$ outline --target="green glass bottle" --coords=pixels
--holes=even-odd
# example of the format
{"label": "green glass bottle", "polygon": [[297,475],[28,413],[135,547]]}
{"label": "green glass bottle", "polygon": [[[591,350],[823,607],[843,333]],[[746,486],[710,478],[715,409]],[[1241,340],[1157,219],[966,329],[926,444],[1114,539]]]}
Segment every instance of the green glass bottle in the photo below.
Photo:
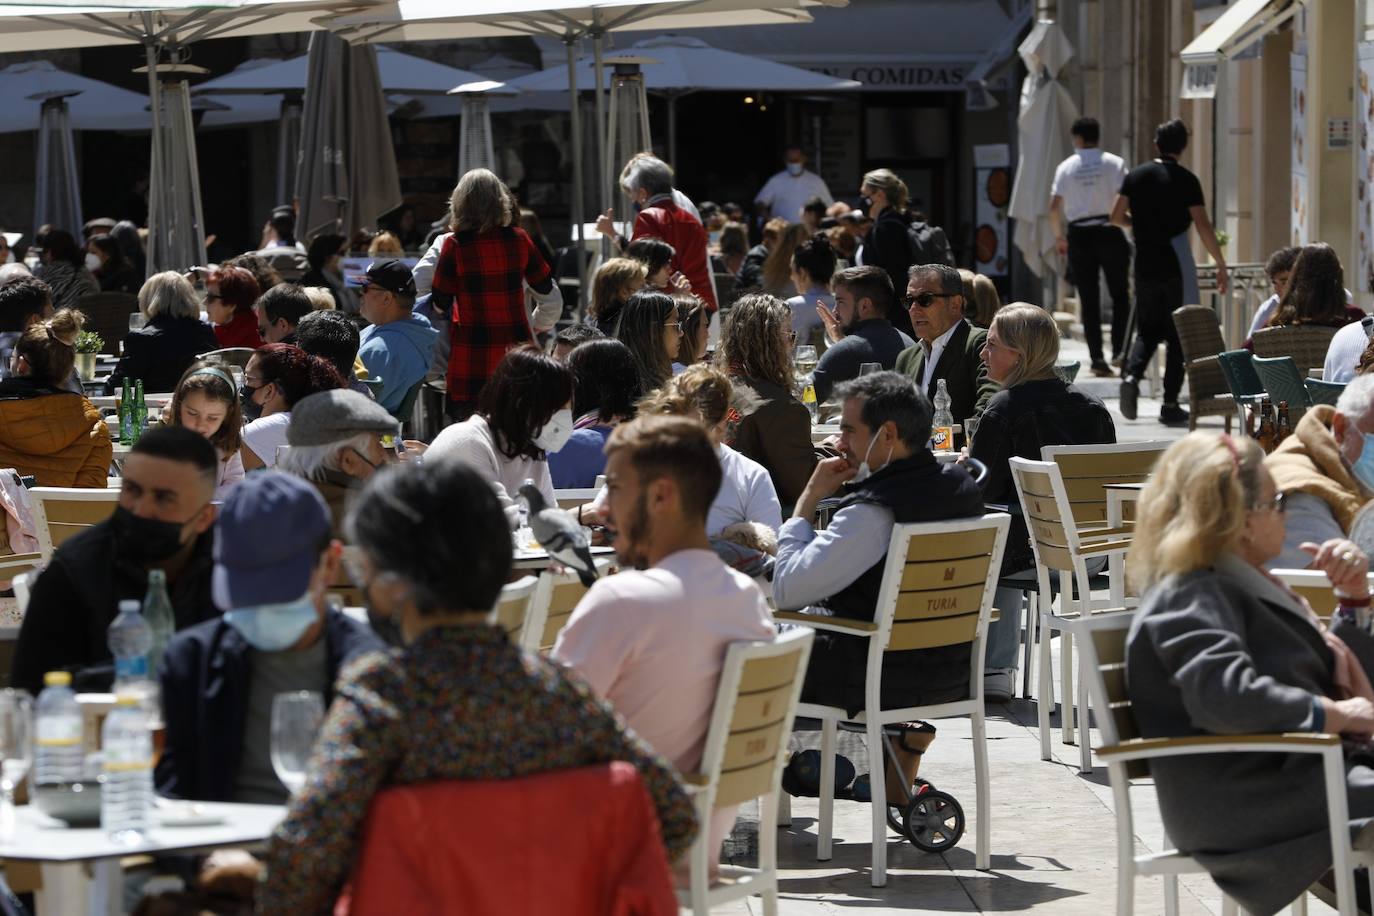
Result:
{"label": "green glass bottle", "polygon": [[119,442],[126,446],[133,444],[133,392],[130,379],[126,376],[123,381],[121,399],[118,409],[119,431]]}
{"label": "green glass bottle", "polygon": [[138,379],[136,383],[132,416],[132,434],[133,442],[137,442],[147,426],[147,409],[145,401],[143,379]]}

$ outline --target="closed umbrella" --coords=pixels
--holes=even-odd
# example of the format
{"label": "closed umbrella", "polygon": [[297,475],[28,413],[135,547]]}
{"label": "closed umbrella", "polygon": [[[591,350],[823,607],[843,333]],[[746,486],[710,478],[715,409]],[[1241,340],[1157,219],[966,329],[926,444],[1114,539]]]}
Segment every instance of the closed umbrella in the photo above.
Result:
{"label": "closed umbrella", "polygon": [[1072,47],[1055,21],[1040,20],[1017,49],[1029,71],[1023,85],[1018,125],[1019,161],[1007,216],[1016,221],[1013,238],[1028,268],[1044,280],[1058,274],[1058,257],[1055,251],[1055,236],[1049,220],[1050,191],[1056,166],[1072,152],[1070,127],[1079,114],[1069,91],[1055,79],[1073,53]]}
{"label": "closed umbrella", "polygon": [[41,99],[41,121],[39,130],[35,182],[34,227],[50,224],[76,233],[84,225],[80,197],[80,187],[67,96],[59,94]]}
{"label": "closed umbrella", "polygon": [[402,203],[402,196],[375,50],[370,46],[351,46],[336,35],[320,32],[311,36],[301,135],[301,151],[295,193],[299,208],[297,223],[305,236],[333,231],[351,237],[353,233]]}

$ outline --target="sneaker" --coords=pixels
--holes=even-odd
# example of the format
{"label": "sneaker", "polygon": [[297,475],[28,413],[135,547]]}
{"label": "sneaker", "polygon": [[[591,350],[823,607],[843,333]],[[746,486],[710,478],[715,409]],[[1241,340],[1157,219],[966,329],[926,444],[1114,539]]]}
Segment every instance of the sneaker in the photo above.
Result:
{"label": "sneaker", "polygon": [[984,702],[1006,703],[1013,697],[1016,669],[1012,668],[1004,669],[991,669],[985,670],[983,685]]}
{"label": "sneaker", "polygon": [[1116,373],[1103,359],[1099,358],[1093,360],[1091,364],[1091,372],[1094,376],[1101,377],[1113,377]]}
{"label": "sneaker", "polygon": [[1137,420],[1138,383],[1133,378],[1127,377],[1120,383],[1119,396],[1119,408],[1123,417],[1128,420]]}
{"label": "sneaker", "polygon": [[1113,356],[1110,362],[1111,366],[1120,369],[1124,364],[1124,357],[1118,354]]}
{"label": "sneaker", "polygon": [[1189,417],[1188,412],[1176,404],[1166,404],[1162,406],[1160,414],[1160,421],[1167,425],[1172,425],[1187,424]]}

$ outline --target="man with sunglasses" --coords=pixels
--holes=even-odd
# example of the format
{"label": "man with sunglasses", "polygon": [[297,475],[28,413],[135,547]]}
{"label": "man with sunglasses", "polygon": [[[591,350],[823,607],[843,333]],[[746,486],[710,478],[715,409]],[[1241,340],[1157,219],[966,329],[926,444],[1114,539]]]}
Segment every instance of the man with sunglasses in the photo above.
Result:
{"label": "man with sunglasses", "polygon": [[943,264],[912,265],[904,300],[918,343],[897,357],[895,370],[908,376],[933,401],[938,389],[938,382],[943,379],[951,402],[950,407],[955,423],[962,424],[965,419],[979,416],[990,398],[999,390],[999,386],[990,380],[980,356],[987,334],[986,330],[975,327],[963,317],[964,301],[962,279],[957,269]]}

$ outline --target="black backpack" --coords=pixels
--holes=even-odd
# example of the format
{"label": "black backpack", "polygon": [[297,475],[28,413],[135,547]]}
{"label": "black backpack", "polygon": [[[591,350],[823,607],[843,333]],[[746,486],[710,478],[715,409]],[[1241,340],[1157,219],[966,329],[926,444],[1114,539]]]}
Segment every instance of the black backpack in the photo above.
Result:
{"label": "black backpack", "polygon": [[943,264],[954,267],[955,263],[949,242],[943,229],[918,219],[912,219],[907,226],[907,236],[913,264],[917,265],[928,264]]}

